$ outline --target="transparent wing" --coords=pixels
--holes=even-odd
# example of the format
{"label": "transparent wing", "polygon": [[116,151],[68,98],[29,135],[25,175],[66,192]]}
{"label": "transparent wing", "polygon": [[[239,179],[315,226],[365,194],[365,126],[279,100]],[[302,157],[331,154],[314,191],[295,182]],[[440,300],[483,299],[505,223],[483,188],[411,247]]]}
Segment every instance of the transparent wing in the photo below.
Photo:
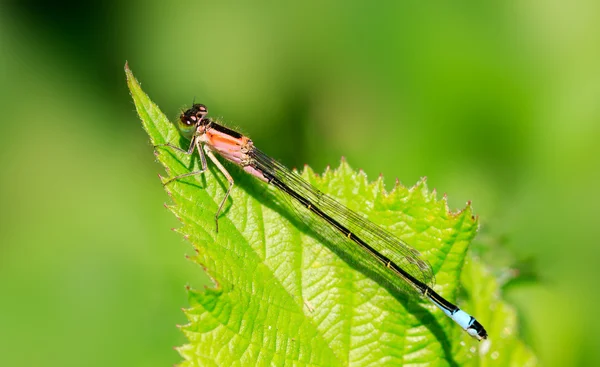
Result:
{"label": "transparent wing", "polygon": [[[420,253],[387,231],[366,219],[315,188],[305,180],[259,150],[255,148],[248,153],[253,159],[255,168],[274,177],[320,210],[325,214],[349,230],[352,235],[361,239],[375,250],[389,259],[417,280],[432,288],[434,281],[434,277],[431,267],[428,262],[423,259]],[[316,234],[331,244],[330,248],[346,261],[359,266],[363,270],[381,279],[389,281],[395,288],[410,293],[419,293],[417,289],[388,268],[381,261],[348,237],[340,230],[312,211],[303,203],[286,195],[288,202],[302,221]]]}

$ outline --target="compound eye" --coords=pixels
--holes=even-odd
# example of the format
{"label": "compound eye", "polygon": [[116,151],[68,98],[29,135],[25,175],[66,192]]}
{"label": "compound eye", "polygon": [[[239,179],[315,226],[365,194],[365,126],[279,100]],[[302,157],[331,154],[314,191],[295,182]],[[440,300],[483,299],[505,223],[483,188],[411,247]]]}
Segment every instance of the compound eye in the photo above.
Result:
{"label": "compound eye", "polygon": [[197,120],[196,116],[192,115],[188,115],[187,113],[182,113],[184,114],[181,114],[180,120],[184,126],[190,126],[194,125],[196,120]]}

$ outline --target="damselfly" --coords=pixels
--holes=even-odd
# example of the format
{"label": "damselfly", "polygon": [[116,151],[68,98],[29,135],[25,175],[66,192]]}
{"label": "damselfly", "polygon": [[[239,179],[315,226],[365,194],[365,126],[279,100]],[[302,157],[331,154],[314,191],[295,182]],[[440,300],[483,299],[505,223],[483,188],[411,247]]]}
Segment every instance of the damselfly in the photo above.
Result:
{"label": "damselfly", "polygon": [[249,138],[218,123],[207,117],[207,107],[201,104],[194,104],[191,108],[181,114],[177,126],[181,134],[190,141],[189,150],[184,150],[172,144],[163,145],[190,155],[197,151],[200,158],[201,169],[171,178],[163,184],[185,177],[204,173],[207,169],[207,156],[228,180],[229,185],[215,215],[216,228],[218,232],[218,218],[234,184],[233,179],[221,162],[217,159],[218,155],[242,168],[247,173],[277,188],[311,216],[323,231],[331,235],[327,238],[343,251],[352,252],[361,251],[360,262],[385,278],[392,278],[399,289],[412,293],[429,300],[459,325],[470,335],[479,340],[487,339],[487,332],[477,320],[441,296],[432,289],[434,276],[430,265],[422,259],[420,253],[395,236],[324,194],[295,173],[257,149]]}

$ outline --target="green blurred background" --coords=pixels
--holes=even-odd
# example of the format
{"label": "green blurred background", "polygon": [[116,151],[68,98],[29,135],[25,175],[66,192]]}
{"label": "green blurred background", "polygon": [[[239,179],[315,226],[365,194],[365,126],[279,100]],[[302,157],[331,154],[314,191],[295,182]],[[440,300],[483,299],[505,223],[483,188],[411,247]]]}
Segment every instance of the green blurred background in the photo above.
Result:
{"label": "green blurred background", "polygon": [[250,135],[259,147],[291,167],[308,163],[320,173],[327,165],[337,166],[342,155],[374,179],[382,172],[390,189],[397,176],[406,186],[427,175],[429,188],[448,194],[451,209],[458,209],[471,199],[482,225],[473,249],[501,279],[516,273],[520,277],[505,284],[502,295],[518,309],[522,336],[547,366],[600,365],[600,320],[595,313],[600,298],[595,281],[600,280],[598,204],[600,173],[600,2],[591,0],[567,3],[550,1],[370,2],[237,3],[162,1],[49,2],[34,0],[3,2],[0,6],[1,163],[0,200],[0,366],[165,366],[181,361],[172,347],[186,342],[174,324],[186,322],[180,308],[187,305],[184,284],[200,285],[206,277],[182,255],[191,252],[189,244],[168,229],[179,224],[161,205],[168,200],[156,175],[160,172],[127,91],[123,67],[126,60],[153,100],[171,117],[194,100],[207,104],[211,114]]}

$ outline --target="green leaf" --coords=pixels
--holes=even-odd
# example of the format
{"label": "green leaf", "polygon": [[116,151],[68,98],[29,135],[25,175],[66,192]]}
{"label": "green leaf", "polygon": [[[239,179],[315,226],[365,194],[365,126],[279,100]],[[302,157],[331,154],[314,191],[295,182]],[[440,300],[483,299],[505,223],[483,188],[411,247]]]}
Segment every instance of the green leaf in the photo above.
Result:
{"label": "green leaf", "polygon": [[[184,360],[181,366],[282,366],[286,365],[339,366],[391,366],[409,364],[434,366],[479,365],[535,365],[536,358],[518,338],[515,311],[500,300],[497,283],[475,259],[468,257],[468,247],[479,226],[470,206],[458,212],[449,212],[445,197],[439,201],[423,180],[410,189],[397,184],[390,193],[385,191],[382,178],[370,184],[364,173],[354,171],[343,161],[337,169],[327,171],[319,178],[307,167],[301,175],[312,184],[411,244],[432,265],[436,278],[435,291],[454,302],[461,289],[459,306],[476,317],[488,329],[489,339],[480,343],[470,337],[450,319],[428,302],[410,299],[403,294],[395,294],[351,266],[331,251],[310,229],[300,224],[268,185],[257,180],[231,165],[226,165],[236,183],[219,221],[219,233],[215,232],[214,215],[227,187],[225,178],[212,165],[203,176],[191,176],[170,183],[166,189],[174,203],[168,207],[183,224],[178,230],[196,249],[193,261],[202,266],[214,281],[214,288],[189,291],[190,308],[184,311],[190,322],[181,328],[190,342],[178,349]],[[139,115],[153,145],[169,143],[188,148],[176,129],[142,90],[126,65],[127,82]],[[155,153],[171,177],[198,169],[198,158],[160,146]]]}

